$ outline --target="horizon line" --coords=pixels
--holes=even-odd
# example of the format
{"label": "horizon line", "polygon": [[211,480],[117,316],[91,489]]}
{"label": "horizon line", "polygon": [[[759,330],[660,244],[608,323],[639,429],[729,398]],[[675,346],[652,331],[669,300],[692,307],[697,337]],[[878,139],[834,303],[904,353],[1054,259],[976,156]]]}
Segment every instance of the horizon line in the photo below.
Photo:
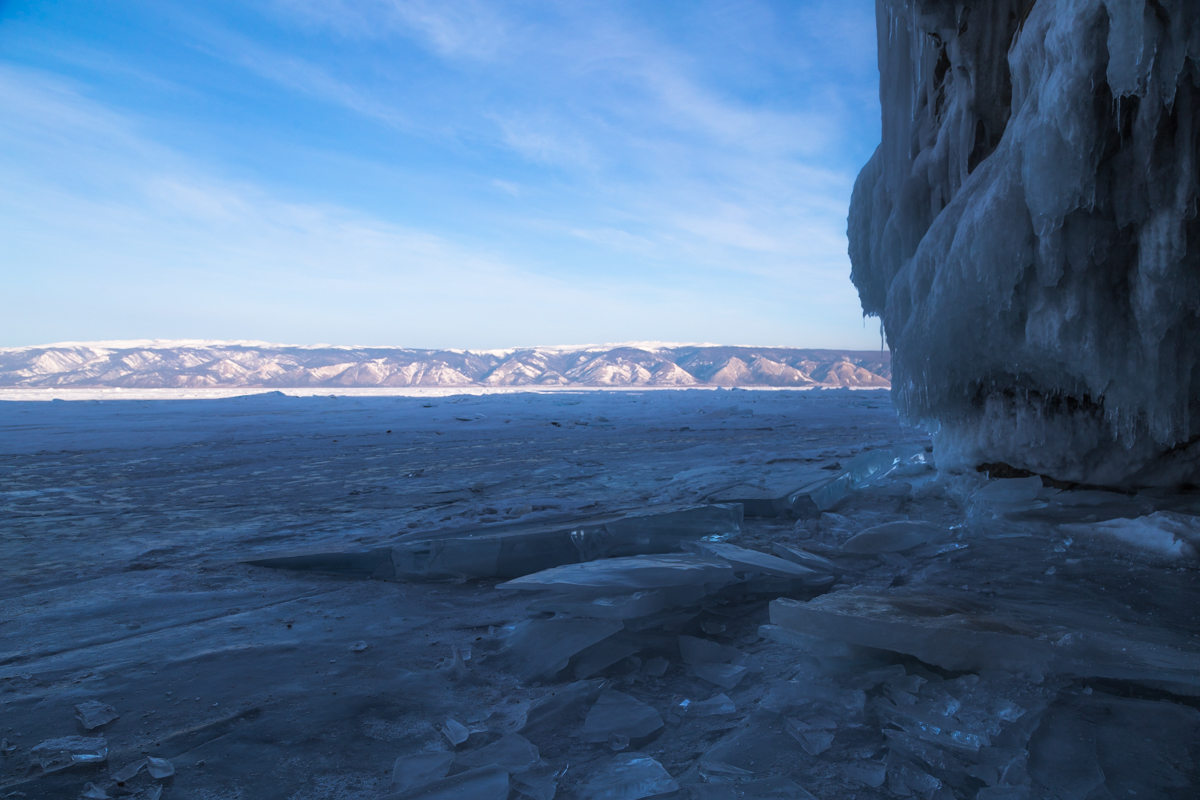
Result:
{"label": "horizon line", "polygon": [[[566,351],[606,350],[627,347],[651,351],[696,347],[702,348],[723,347],[748,349],[797,350],[836,352],[876,352],[872,349],[816,347],[784,345],[738,344],[723,344],[708,342],[674,342],[650,340],[601,343],[517,346],[494,348],[449,348],[411,347],[400,345],[344,345],[325,343],[307,344],[293,344],[244,339],[118,339],[114,340],[68,341],[18,346],[0,347],[0,353],[43,349],[88,347],[100,349],[161,349],[185,347],[204,348],[223,346],[281,349],[389,350],[464,353],[501,355],[527,350]],[[882,347],[878,352],[890,354],[890,348]]]}

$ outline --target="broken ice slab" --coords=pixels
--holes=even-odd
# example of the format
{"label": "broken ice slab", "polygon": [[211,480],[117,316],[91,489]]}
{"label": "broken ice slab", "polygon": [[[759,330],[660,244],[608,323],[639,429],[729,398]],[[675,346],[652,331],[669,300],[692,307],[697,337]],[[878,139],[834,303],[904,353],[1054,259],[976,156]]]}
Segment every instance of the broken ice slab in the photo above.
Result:
{"label": "broken ice slab", "polygon": [[581,680],[555,690],[532,705],[527,713],[522,732],[563,722],[568,720],[597,698],[604,684],[602,680]]}
{"label": "broken ice slab", "polygon": [[893,794],[904,796],[912,795],[929,798],[934,797],[934,793],[944,788],[943,782],[928,773],[892,749],[888,753],[886,770],[888,787]]}
{"label": "broken ice slab", "polygon": [[445,751],[431,751],[397,758],[393,767],[391,784],[387,790],[391,793],[398,793],[427,784],[445,777],[455,760],[455,754]]}
{"label": "broken ice slab", "polygon": [[670,665],[669,661],[662,657],[654,657],[646,661],[643,665],[642,670],[644,674],[654,677],[662,677],[666,672]]}
{"label": "broken ice slab", "polygon": [[635,742],[650,736],[662,728],[664,724],[662,717],[656,709],[627,694],[612,689],[602,692],[586,717],[581,735],[584,741],[592,743],[607,742],[612,735],[623,736]]}
{"label": "broken ice slab", "polygon": [[502,767],[497,765],[490,765],[438,780],[400,792],[385,795],[381,800],[507,800],[510,788],[508,772]]}
{"label": "broken ice slab", "polygon": [[755,772],[737,767],[724,762],[705,759],[701,761],[697,771],[706,782],[717,783],[723,783],[736,780],[749,780],[754,778]]}
{"label": "broken ice slab", "polygon": [[886,779],[886,766],[879,762],[865,760],[842,766],[843,775],[853,780],[871,788],[881,787]]}
{"label": "broken ice slab", "polygon": [[824,572],[834,576],[840,576],[843,571],[836,563],[825,557],[806,550],[776,542],[772,544],[772,549],[776,555],[817,572]]}
{"label": "broken ice slab", "polygon": [[496,588],[502,590],[548,591],[580,600],[627,595],[646,590],[681,590],[690,596],[688,590],[702,588],[706,593],[735,580],[733,568],[725,560],[690,554],[657,554],[614,558],[556,567],[499,584]]}
{"label": "broken ice slab", "polygon": [[732,661],[740,655],[740,651],[735,648],[693,636],[681,635],[678,639],[681,655],[685,663],[691,664],[708,663],[727,663]]}
{"label": "broken ice slab", "polygon": [[794,506],[797,498],[807,499],[808,493],[833,480],[833,476],[826,472],[816,480],[798,487],[793,486],[781,491],[775,488],[748,484],[739,484],[725,489],[708,497],[710,501],[720,503],[737,503],[743,507],[745,516],[751,518],[776,518],[785,517],[807,518],[812,512],[806,513],[807,502],[798,508]]}
{"label": "broken ice slab", "polygon": [[[736,484],[725,488],[709,496],[707,501],[718,503],[737,503],[742,505],[746,517],[769,518],[789,517],[806,518],[816,511],[808,498],[810,494],[837,477],[826,470],[806,466],[792,469],[775,468],[760,481]],[[800,505],[795,505],[798,498],[802,499]]]}
{"label": "broken ice slab", "polygon": [[396,578],[483,577],[515,578],[558,566],[611,558],[679,551],[682,542],[706,537],[723,538],[736,535],[741,531],[742,507],[731,504],[708,504],[655,513],[615,515],[556,524],[495,526],[467,532],[455,531],[434,535],[414,533],[403,537],[391,551]]}
{"label": "broken ice slab", "polygon": [[803,718],[786,718],[784,726],[786,731],[801,744],[802,748],[810,755],[816,756],[829,749],[836,733],[836,723],[829,718],[816,716]]}
{"label": "broken ice slab", "polygon": [[579,800],[637,800],[678,791],[679,785],[657,760],[638,753],[622,753],[577,790]]}
{"label": "broken ice slab", "polygon": [[[793,501],[793,508],[802,508],[807,501],[817,512],[828,511],[852,493],[898,469],[914,466],[924,466],[931,460],[922,445],[906,445],[892,449],[868,451],[849,461],[835,478],[816,489],[797,496]],[[810,516],[820,515],[810,512]]]}
{"label": "broken ice slab", "polygon": [[114,707],[102,702],[94,700],[75,705],[76,718],[85,729],[89,731],[107,724],[117,719],[119,715]]}
{"label": "broken ice slab", "polygon": [[277,557],[245,561],[247,565],[296,571],[331,573],[357,578],[387,578],[393,574],[391,547],[384,547],[362,552],[330,552]]}
{"label": "broken ice slab", "polygon": [[1085,517],[1093,518],[1097,520],[1130,519],[1150,515],[1159,510],[1151,497],[1096,490],[1081,490],[1075,489],[1051,494],[1045,491],[1038,496],[1046,501],[1024,512],[1008,512],[1003,515],[1011,519],[1044,521],[1052,523],[1074,523]]}
{"label": "broken ice slab", "polygon": [[532,601],[529,606],[530,610],[553,611],[594,618],[623,620],[647,617],[660,612],[669,607],[699,601],[705,594],[703,587],[688,587],[683,591],[641,591],[628,595],[578,600],[560,597]]}
{"label": "broken ice slab", "polygon": [[440,729],[453,746],[457,746],[465,742],[470,736],[469,730],[463,725],[452,718],[447,718],[442,725]]}
{"label": "broken ice slab", "polygon": [[509,734],[478,750],[462,754],[457,757],[456,765],[469,768],[486,766],[492,764],[504,767],[511,775],[526,771],[538,764],[541,760],[538,748],[518,734]]}
{"label": "broken ice slab", "polygon": [[924,662],[955,671],[999,670],[1036,676],[1058,674],[1137,681],[1189,695],[1200,695],[1200,648],[1194,638],[1177,636],[1152,626],[1126,624],[1102,613],[1050,603],[1019,602],[944,591],[938,595],[897,592],[837,592],[802,603],[784,597],[771,602],[771,623],[792,632],[915,656]]}
{"label": "broken ice slab", "polygon": [[1013,478],[990,480],[974,493],[971,499],[975,502],[989,507],[997,511],[1008,512],[1028,510],[1038,505],[1039,497],[1043,489],[1041,477],[1031,476],[1022,478]]}
{"label": "broken ice slab", "polygon": [[145,757],[128,765],[110,774],[110,780],[120,783],[128,781],[135,777],[147,763]]}
{"label": "broken ice slab", "polygon": [[699,701],[689,704],[687,711],[690,716],[709,716],[733,714],[737,711],[735,703],[726,695],[722,693],[703,701]]}
{"label": "broken ice slab", "polygon": [[580,680],[585,679],[639,652],[645,644],[626,632],[621,632],[596,643],[578,654],[574,671],[575,679]]}
{"label": "broken ice slab", "polygon": [[739,535],[742,521],[742,507],[734,504],[707,504],[645,514],[615,514],[555,522],[529,523],[517,522],[433,532],[415,532],[401,536],[396,546],[355,553],[322,553],[252,560],[245,563],[262,567],[335,573],[353,577],[387,580],[415,580],[457,578],[515,578],[557,566],[607,558],[679,551],[682,542],[704,538],[723,539]]}
{"label": "broken ice slab", "polygon": [[557,783],[567,771],[567,767],[557,768],[546,764],[511,776],[511,785],[519,794],[532,800],[553,800],[557,792]]}
{"label": "broken ice slab", "polygon": [[802,709],[807,714],[817,713],[823,710],[829,710],[835,712],[830,716],[862,714],[867,697],[863,691],[824,686],[805,680],[793,680],[774,683],[761,703],[762,709],[782,715]]}
{"label": "broken ice slab", "polygon": [[31,749],[29,755],[31,761],[41,767],[44,772],[50,772],[77,765],[102,763],[107,760],[108,752],[107,740],[103,737],[92,737],[70,736],[43,741]]}
{"label": "broken ice slab", "polygon": [[1046,711],[1028,743],[1028,772],[1033,782],[1031,797],[1148,798],[1196,797],[1196,774],[1200,767],[1200,711],[1179,703],[1121,697],[1097,692],[1086,694],[1078,692],[1063,693]]}
{"label": "broken ice slab", "polygon": [[549,679],[565,668],[571,658],[585,649],[624,629],[622,622],[617,620],[560,617],[548,619],[532,619],[523,621],[503,630],[501,634],[503,645],[495,659],[508,668],[522,680]]}
{"label": "broken ice slab", "polygon": [[1064,524],[1060,526],[1060,531],[1077,536],[1089,536],[1106,538],[1140,553],[1169,560],[1195,561],[1200,555],[1200,517],[1166,511],[1160,511],[1132,519],[1117,518],[1100,522]]}
{"label": "broken ice slab", "polygon": [[173,763],[169,760],[148,756],[146,760],[147,762],[147,769],[152,778],[160,780],[174,775],[175,771]]}
{"label": "broken ice slab", "polygon": [[887,700],[881,700],[875,706],[878,716],[896,728],[910,735],[945,749],[965,753],[978,753],[981,747],[991,747],[990,732],[999,732],[999,724],[983,727],[965,724],[953,715],[955,707],[935,708],[928,702],[915,701],[910,695],[903,704],[897,705]]}
{"label": "broken ice slab", "polygon": [[726,561],[738,572],[754,573],[796,580],[812,585],[824,585],[830,582],[827,574],[779,557],[721,542],[705,542],[701,541],[684,543],[683,547],[686,551],[718,558]]}
{"label": "broken ice slab", "polygon": [[739,665],[711,663],[701,663],[693,665],[693,670],[697,676],[703,679],[726,689],[734,689],[747,673],[747,668]]}
{"label": "broken ice slab", "polygon": [[81,800],[110,800],[110,796],[101,788],[96,786],[92,783],[88,782],[84,786],[80,796]]}
{"label": "broken ice slab", "polygon": [[873,526],[863,530],[846,541],[841,547],[844,552],[860,555],[901,552],[948,538],[951,532],[945,527],[914,521],[896,521]]}
{"label": "broken ice slab", "polygon": [[790,779],[781,777],[770,777],[738,782],[723,782],[699,785],[688,787],[690,800],[815,800],[813,795]]}

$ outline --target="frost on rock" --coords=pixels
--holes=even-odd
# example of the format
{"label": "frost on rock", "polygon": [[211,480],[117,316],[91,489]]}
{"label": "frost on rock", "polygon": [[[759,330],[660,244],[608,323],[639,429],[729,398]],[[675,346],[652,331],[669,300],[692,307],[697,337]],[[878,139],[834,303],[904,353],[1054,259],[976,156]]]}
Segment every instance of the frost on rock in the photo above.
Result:
{"label": "frost on rock", "polygon": [[893,357],[893,397],[903,417],[933,425],[940,467],[969,467],[998,462],[1065,480],[1104,485],[1164,485],[1193,480],[1200,470],[1200,452],[1192,444],[1200,429],[1200,225],[1196,212],[1200,173],[1200,6],[1191,0],[957,0],[878,0],[883,142],[858,178],[848,219],[852,273],[865,313],[881,317]]}

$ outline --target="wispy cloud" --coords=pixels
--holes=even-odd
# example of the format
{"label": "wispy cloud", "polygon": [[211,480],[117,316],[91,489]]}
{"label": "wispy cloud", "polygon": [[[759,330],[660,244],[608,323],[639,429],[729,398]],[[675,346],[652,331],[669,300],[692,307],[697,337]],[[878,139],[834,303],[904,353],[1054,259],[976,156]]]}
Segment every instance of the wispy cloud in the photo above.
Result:
{"label": "wispy cloud", "polygon": [[[843,345],[858,339],[858,303],[848,279],[844,217],[858,158],[846,144],[860,137],[861,81],[845,89],[821,69],[859,70],[861,59],[806,31],[824,26],[828,38],[842,37],[834,3],[700,2],[686,15],[694,30],[666,23],[636,3],[525,4],[412,0],[277,0],[265,8],[232,14],[191,6],[175,24],[180,43],[215,75],[175,75],[156,90],[168,95],[172,84],[236,112],[218,121],[184,109],[169,129],[154,109],[92,91],[85,79],[65,80],[42,70],[1,68],[0,204],[10,211],[0,227],[17,238],[22,261],[95,286],[102,265],[131,286],[127,296],[177,304],[175,322],[262,304],[261,330],[236,333],[276,339],[267,322],[386,332],[396,341],[477,346],[539,340],[663,338]],[[185,313],[179,286],[208,303]],[[241,286],[238,297],[219,299],[216,285]],[[135,58],[129,68],[155,73]]]}
{"label": "wispy cloud", "polygon": [[360,3],[343,0],[278,0],[275,4],[281,14],[301,23],[326,27],[343,36],[359,39],[370,39],[399,34],[412,36],[441,55],[486,60],[505,47],[511,24],[499,13],[497,4],[470,0],[455,0],[451,2],[432,2],[428,0],[364,0]]}
{"label": "wispy cloud", "polygon": [[576,131],[564,130],[563,121],[546,116],[518,115],[503,116],[493,113],[492,117],[500,131],[502,143],[530,161],[548,165],[588,169],[595,168],[597,160],[592,145]]}

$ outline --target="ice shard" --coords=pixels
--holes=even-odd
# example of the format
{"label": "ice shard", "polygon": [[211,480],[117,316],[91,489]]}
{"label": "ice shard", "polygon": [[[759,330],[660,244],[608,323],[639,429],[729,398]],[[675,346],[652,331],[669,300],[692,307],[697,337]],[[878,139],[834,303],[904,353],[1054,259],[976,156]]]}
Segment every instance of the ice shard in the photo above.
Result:
{"label": "ice shard", "polygon": [[86,730],[90,731],[97,728],[102,727],[117,719],[119,715],[114,707],[99,701],[92,700],[75,705],[76,718]]}
{"label": "ice shard", "polygon": [[771,622],[792,632],[906,654],[948,670],[1002,670],[1034,676],[1055,674],[1136,681],[1187,695],[1200,695],[1200,675],[1195,668],[1200,649],[1192,638],[1145,626],[1122,624],[1103,612],[1109,609],[1067,608],[1033,600],[1016,601],[951,595],[948,591],[940,596],[859,591],[828,594],[803,603],[783,597],[771,603]]}
{"label": "ice shard", "polygon": [[797,580],[803,583],[822,585],[828,583],[828,575],[792,561],[756,551],[721,542],[689,542],[684,544],[684,549],[697,554],[714,556],[727,562],[738,572],[767,575]]}
{"label": "ice shard", "polygon": [[610,736],[615,734],[626,737],[626,741],[644,739],[661,729],[665,723],[657,710],[629,695],[612,689],[603,692],[589,712],[585,720],[581,735],[584,741],[595,743],[608,741]]}
{"label": "ice shard", "polygon": [[1200,218],[1196,213],[1200,177],[1200,6],[1194,0],[877,0],[882,142],[856,181],[848,219],[852,275],[865,313],[880,317],[892,354],[894,403],[906,419],[931,425],[940,467],[1001,463],[1068,481],[1105,485],[1164,485],[1195,480],[1200,461]]}
{"label": "ice shard", "polygon": [[446,751],[431,751],[397,758],[394,763],[389,793],[398,793],[436,781],[446,776],[455,759],[454,754]]}
{"label": "ice shard", "polygon": [[686,592],[693,587],[702,592],[704,587],[725,585],[733,580],[733,570],[727,562],[717,558],[688,554],[616,558],[571,565],[550,569],[500,584],[497,588],[508,591],[550,591],[576,600],[618,596],[649,590]]}
{"label": "ice shard", "polygon": [[898,521],[870,527],[858,533],[842,545],[844,552],[861,555],[907,551],[920,545],[932,543],[949,535],[950,531],[942,527],[914,521]]}
{"label": "ice shard", "polygon": [[519,734],[509,734],[478,750],[458,756],[455,762],[457,766],[469,768],[482,767],[494,764],[504,767],[511,775],[529,770],[540,762],[539,749]]}
{"label": "ice shard", "polygon": [[615,557],[677,552],[685,542],[703,539],[722,540],[739,535],[744,514],[741,505],[712,503],[649,513],[621,513],[555,522],[497,524],[430,532],[418,532],[402,535],[393,547],[355,553],[321,553],[252,560],[251,565],[294,570],[338,573],[353,577],[387,580],[415,580],[457,578],[515,578],[558,566]]}
{"label": "ice shard", "polygon": [[565,668],[572,657],[623,629],[621,621],[566,617],[560,618],[526,620],[504,629],[501,635],[503,647],[496,657],[523,680],[544,679],[552,678]]}
{"label": "ice shard", "polygon": [[577,790],[577,796],[583,800],[635,800],[675,792],[679,789],[678,784],[657,760],[637,753],[619,755],[589,782]]}
{"label": "ice shard", "polygon": [[101,763],[107,760],[108,752],[107,740],[103,737],[90,737],[70,736],[44,741],[33,747],[29,753],[30,761],[39,766],[45,773],[73,766],[95,764]]}

